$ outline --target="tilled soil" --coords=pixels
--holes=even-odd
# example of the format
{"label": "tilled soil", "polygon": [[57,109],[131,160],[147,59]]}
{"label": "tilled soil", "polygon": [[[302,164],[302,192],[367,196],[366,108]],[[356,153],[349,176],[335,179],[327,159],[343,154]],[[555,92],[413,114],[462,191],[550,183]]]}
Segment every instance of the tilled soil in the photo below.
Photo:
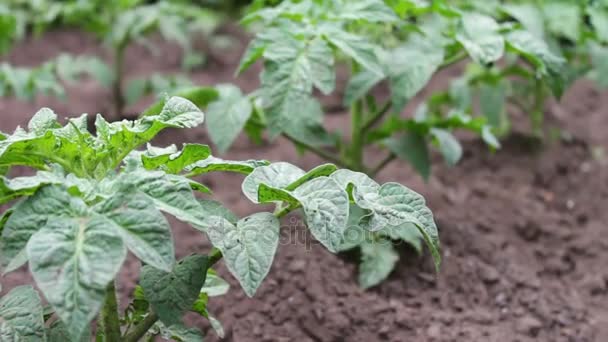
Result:
{"label": "tilled soil", "polygon": [[[562,129],[561,139],[548,139],[541,146],[517,132],[504,141],[502,149],[492,154],[479,140],[466,139],[464,159],[456,167],[447,167],[436,157],[430,182],[424,183],[404,162],[393,163],[379,175],[379,181],[398,181],[424,194],[435,214],[442,242],[443,265],[439,274],[435,274],[429,256],[418,257],[408,247],[400,246],[401,262],[389,279],[374,289],[363,291],[356,285],[356,253],[333,255],[316,243],[295,217],[285,218],[282,242],[270,273],[254,298],[247,298],[222,264],[218,270],[233,286],[226,296],[211,299],[211,310],[224,324],[228,341],[608,341],[608,155],[608,99],[583,80],[575,85],[560,103],[550,104],[546,113],[551,124]],[[69,87],[67,104],[43,97],[30,104],[10,99],[0,99],[0,131],[11,131],[18,124],[24,124],[40,106],[49,106],[66,115],[102,112],[110,109],[109,93],[91,79]],[[92,38],[75,32],[59,31],[23,44],[12,53],[10,60],[15,63],[34,64],[61,52],[103,54]],[[280,139],[257,147],[241,136],[226,157],[237,159],[263,159],[288,161],[308,170],[322,161],[311,155],[299,156],[290,144]],[[170,47],[162,49],[165,56],[152,56],[143,48],[130,49],[128,56],[129,77],[157,71],[165,72],[178,71],[179,57]],[[261,209],[249,203],[240,192],[240,176],[222,174],[204,181],[212,187],[217,197],[241,216]],[[200,233],[173,220],[178,256],[207,251],[210,244]],[[232,77],[236,58],[228,57],[220,63],[191,73],[196,83],[208,85],[235,81]],[[204,128],[182,132],[167,132],[156,140],[157,145],[186,142],[209,143]],[[123,300],[137,282],[139,263],[131,257],[122,270],[119,286]],[[4,291],[31,279],[24,268],[2,279]],[[328,115],[328,126],[348,131],[347,115]],[[253,90],[257,81],[254,71],[236,80],[244,89]],[[190,316],[188,321],[207,330],[210,340],[217,339],[206,323]],[[450,74],[443,74],[433,83],[441,85]],[[129,110],[135,112],[143,107],[143,103]],[[522,115],[513,120],[527,120]],[[226,55],[238,56],[238,51]]]}

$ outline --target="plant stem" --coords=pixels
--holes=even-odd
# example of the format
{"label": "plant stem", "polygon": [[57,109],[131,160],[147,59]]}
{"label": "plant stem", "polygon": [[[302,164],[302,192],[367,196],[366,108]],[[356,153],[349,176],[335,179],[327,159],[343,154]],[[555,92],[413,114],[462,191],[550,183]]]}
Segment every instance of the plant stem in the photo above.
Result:
{"label": "plant stem", "polygon": [[114,105],[114,115],[118,118],[122,118],[125,104],[125,101],[122,88],[123,78],[123,69],[124,59],[125,45],[122,43],[115,47],[114,56],[114,78],[112,90],[112,93]]}
{"label": "plant stem", "polygon": [[300,205],[290,205],[274,213],[274,216],[278,218],[279,219],[287,215],[288,214],[292,211],[300,207]]}
{"label": "plant stem", "polygon": [[284,133],[283,136],[294,144],[301,145],[307,150],[335,164],[340,167],[345,168],[349,167],[347,163],[343,160],[330,152],[303,142],[297,140]]}
{"label": "plant stem", "polygon": [[[128,342],[136,342],[147,333],[147,332],[156,322],[159,318],[155,312],[151,311],[140,323],[136,325],[133,331],[128,334],[124,337],[123,341]],[[112,339],[108,341],[113,341]],[[115,340],[118,341],[120,340]]]}
{"label": "plant stem", "polygon": [[118,313],[118,308],[116,296],[115,286],[115,282],[111,281],[108,285],[106,289],[106,296],[103,308],[101,314],[101,319],[103,322],[104,333],[106,340],[111,341],[119,341],[121,335],[119,318]]}
{"label": "plant stem", "polygon": [[363,121],[362,102],[359,100],[352,106],[351,111],[351,147],[350,151],[351,157],[351,168],[355,171],[362,171],[364,167],[363,164],[363,143],[364,139],[363,132]]}
{"label": "plant stem", "polygon": [[532,122],[532,128],[535,134],[542,137],[542,124],[544,120],[544,97],[545,99],[543,84],[540,80],[536,80],[534,87],[534,109],[531,116]]}
{"label": "plant stem", "polygon": [[396,159],[397,156],[393,153],[390,153],[386,158],[382,160],[379,164],[370,171],[370,176],[373,177],[376,175],[383,169],[391,162]]}
{"label": "plant stem", "polygon": [[211,251],[209,252],[208,257],[208,261],[209,267],[213,266],[216,263],[222,258],[222,254],[220,250],[217,248],[213,247]]}
{"label": "plant stem", "polygon": [[391,102],[390,100],[385,103],[383,107],[371,116],[365,123],[362,128],[362,131],[365,132],[367,131],[379,122],[384,116],[384,115],[388,113],[392,105],[392,100]]}
{"label": "plant stem", "polygon": [[467,58],[468,56],[466,52],[462,52],[460,53],[455,55],[445,60],[439,67],[440,70],[446,68],[463,60]]}

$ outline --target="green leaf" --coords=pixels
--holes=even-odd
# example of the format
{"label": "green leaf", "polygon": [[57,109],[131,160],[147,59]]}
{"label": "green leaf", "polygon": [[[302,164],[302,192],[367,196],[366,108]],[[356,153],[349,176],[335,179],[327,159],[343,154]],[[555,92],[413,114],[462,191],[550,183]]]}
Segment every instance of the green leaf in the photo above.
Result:
{"label": "green leaf", "polygon": [[481,135],[482,136],[482,140],[489,146],[495,149],[497,149],[501,147],[500,143],[492,131],[491,127],[487,125],[483,127]]}
{"label": "green leaf", "polygon": [[140,169],[131,172],[123,174],[120,181],[133,186],[142,193],[149,197],[155,207],[175,217],[180,220],[191,224],[198,229],[204,229],[205,225],[205,215],[200,205],[194,196],[191,187],[190,180],[181,176],[165,174],[163,171],[148,171]]}
{"label": "green leaf", "polygon": [[380,189],[380,185],[364,173],[351,171],[346,169],[340,169],[333,173],[330,177],[335,180],[342,189],[347,189],[351,196],[353,187],[357,188],[357,192],[360,194],[372,193],[376,193]]}
{"label": "green leaf", "polygon": [[292,121],[296,118],[302,117],[315,122],[320,120],[320,108],[315,100],[311,98],[313,84],[323,92],[329,92],[334,89],[335,79],[335,72],[333,72],[333,56],[331,50],[322,39],[313,39],[309,44],[293,38],[270,44],[263,53],[266,60],[264,72],[261,76],[262,86],[262,101],[271,135],[275,136],[291,127],[293,133],[297,133],[297,127]]}
{"label": "green leaf", "polygon": [[[193,103],[196,107],[203,108],[213,101],[217,99],[219,95],[216,89],[209,87],[196,87],[177,91],[173,96],[185,99]],[[142,113],[142,116],[154,116],[159,115],[168,102],[172,99],[170,98],[167,98],[160,100],[151,106]]]}
{"label": "green leaf", "polygon": [[369,22],[389,23],[398,21],[399,17],[392,11],[390,7],[386,6],[384,2],[379,0],[361,0],[356,2],[344,1],[342,6],[339,7],[338,19],[349,20],[363,20]]}
{"label": "green leaf", "polygon": [[0,340],[5,341],[44,341],[44,329],[43,310],[39,296],[32,286],[19,286],[14,288],[7,294],[0,299]]}
{"label": "green leaf", "polygon": [[326,39],[346,55],[352,58],[366,69],[378,75],[383,75],[383,71],[379,64],[377,55],[375,51],[377,47],[369,42],[361,36],[355,35],[338,28],[330,26],[325,28],[323,33]]}
{"label": "green leaf", "polygon": [[171,272],[166,272],[147,265],[142,268],[140,283],[144,291],[145,297],[150,303],[154,311],[158,314],[161,321],[168,326],[181,323],[181,318],[184,312],[190,309],[198,297],[201,289],[205,281],[208,263],[207,256],[197,255],[191,255],[179,261]]}
{"label": "green leaf", "polygon": [[342,240],[337,250],[340,252],[349,250],[359,246],[365,241],[372,238],[372,233],[362,228],[359,224],[360,219],[368,214],[367,212],[354,204],[349,205],[349,214],[347,226],[343,234]]}
{"label": "green leaf", "polygon": [[229,271],[235,276],[248,296],[252,297],[269,271],[279,242],[279,221],[275,216],[269,213],[264,212],[251,215],[238,221],[235,225],[220,217],[214,217],[210,219],[212,227],[207,232],[213,245],[221,251]]}
{"label": "green leaf", "polygon": [[350,106],[356,101],[362,98],[376,85],[383,79],[383,75],[381,75],[365,70],[351,77],[346,86],[343,104],[346,106]]}
{"label": "green leaf", "polygon": [[449,165],[454,165],[461,159],[462,155],[462,148],[460,144],[456,138],[448,131],[443,129],[432,128],[430,132],[433,137],[435,138],[439,145],[439,148],[444,158]]}
{"label": "green leaf", "polygon": [[97,205],[94,209],[105,216],[113,223],[111,227],[121,236],[127,248],[141,260],[147,264],[159,269],[170,271],[175,263],[174,245],[170,227],[164,216],[156,209],[152,200],[146,195],[139,193],[132,194],[127,192],[122,192]]}
{"label": "green leaf", "polygon": [[237,68],[236,75],[240,74],[246,70],[252,65],[260,58],[263,56],[266,47],[269,42],[259,39],[255,39],[251,40],[241,59]]}
{"label": "green leaf", "polygon": [[247,121],[251,116],[253,108],[249,98],[243,95],[237,86],[227,85],[219,85],[217,88],[220,95],[218,100],[211,103],[208,108],[207,113],[207,120],[208,132],[211,139],[217,146],[220,152],[223,153],[230,147],[238,135],[243,129]]}
{"label": "green leaf", "polygon": [[527,31],[521,30],[518,30],[507,33],[506,40],[510,47],[527,58],[536,65],[541,75],[545,75],[551,71],[559,71],[566,60],[553,54],[547,44],[542,40],[535,37]]}
{"label": "green leaf", "polygon": [[407,223],[415,224],[423,236],[427,245],[429,248],[434,259],[436,268],[439,268],[440,262],[438,230],[435,224],[431,210],[426,206],[424,198],[419,194],[400,184],[396,183],[385,183],[376,191],[371,191],[371,187],[367,186],[355,186],[353,193],[354,200],[358,206],[369,211],[370,214],[361,218],[359,224],[368,230],[373,231],[378,231],[389,225],[392,226],[398,226]]}
{"label": "green leaf", "polygon": [[208,315],[208,319],[212,328],[216,333],[219,337],[223,339],[225,335],[224,329],[220,321],[213,316],[209,314]]}
{"label": "green leaf", "polygon": [[422,243],[424,240],[423,236],[413,223],[407,223],[397,226],[387,226],[378,232],[380,235],[388,237],[394,240],[403,241],[407,243],[415,249],[418,254],[422,254]]}
{"label": "green leaf", "polygon": [[50,184],[63,184],[71,188],[76,188],[80,187],[79,191],[86,192],[86,188],[85,183],[79,184],[75,181],[75,178],[66,178],[61,170],[57,168],[51,172],[45,171],[38,171],[35,176],[17,177],[10,179],[0,176],[0,203],[4,203],[23,196],[27,196],[33,194],[42,186]]}
{"label": "green leaf", "polygon": [[220,202],[212,200],[199,199],[201,200],[198,200],[201,207],[207,217],[212,216],[218,216],[223,218],[227,220],[231,223],[236,224],[239,218],[229,209],[223,206]]}
{"label": "green leaf", "polygon": [[395,49],[386,54],[383,58],[391,89],[391,97],[395,111],[401,111],[408,101],[427,85],[431,78],[443,61],[444,55],[443,51],[441,47],[431,46],[427,43],[416,43],[414,42]]}
{"label": "green leaf", "polygon": [[537,75],[548,77],[548,82],[555,96],[559,98],[563,93],[566,82],[566,77],[564,68],[566,60],[553,54],[546,43],[542,40],[535,37],[527,31],[517,30],[507,34],[506,38],[509,48],[520,54],[534,64],[537,68]]}
{"label": "green leaf", "polygon": [[[37,284],[66,326],[73,339],[79,338],[90,322],[96,315],[105,297],[105,289],[108,283],[114,279],[126,256],[126,249],[120,236],[112,227],[116,224],[107,218],[88,209],[83,201],[73,198],[63,210],[69,211],[70,215],[54,218],[48,221],[30,238],[26,248],[29,259],[30,270]],[[51,190],[48,196],[38,197],[32,205],[38,208],[48,208],[53,206],[58,197],[65,196],[59,187],[47,187]]]}
{"label": "green leaf", "polygon": [[533,4],[522,3],[520,4],[504,4],[501,9],[514,18],[518,21],[528,30],[536,36],[540,38],[544,37],[544,21],[543,15],[539,8]]}
{"label": "green leaf", "polygon": [[[22,129],[18,128],[13,135],[7,137],[7,139],[0,141],[0,167],[12,167],[18,165],[23,165],[38,169],[45,169],[47,164],[54,163],[61,165],[64,169],[76,172],[83,171],[80,167],[83,160],[88,160],[94,155],[93,148],[89,146],[85,146],[79,142],[59,135],[59,130],[48,130],[39,135],[35,132],[26,132]],[[39,130],[44,126],[39,126],[35,128]]]}
{"label": "green leaf", "polygon": [[53,128],[57,128],[59,125],[57,121],[57,116],[51,109],[47,108],[41,108],[32,118],[28,124],[28,130],[32,132],[37,135],[42,135],[48,130]]}
{"label": "green leaf", "polygon": [[257,192],[257,199],[258,203],[276,203],[280,205],[283,203],[293,207],[299,206],[299,202],[290,192],[283,189],[275,188],[262,183],[259,186]]}
{"label": "green leaf", "polygon": [[383,239],[379,239],[374,241],[364,241],[361,245],[361,249],[362,259],[359,268],[359,284],[362,288],[366,289],[377,285],[387,278],[388,276],[393,270],[399,258],[398,254],[395,250],[390,241]]}
{"label": "green leaf", "polygon": [[574,42],[578,42],[580,35],[582,21],[582,16],[580,3],[564,1],[547,1],[542,7],[546,21],[547,28],[551,33],[565,37]]}
{"label": "green leaf", "polygon": [[340,246],[347,224],[349,209],[349,201],[347,192],[333,179],[329,177],[319,177],[305,183],[294,190],[292,194],[301,204],[304,210],[306,223],[313,236],[323,244],[326,248],[332,252],[336,252]]}
{"label": "green leaf", "polygon": [[331,49],[324,40],[315,37],[309,44],[309,50],[308,55],[312,80],[313,85],[324,94],[327,95],[333,91],[335,87],[335,70],[333,53]]}
{"label": "green leaf", "polygon": [[501,58],[504,53],[504,40],[499,31],[499,25],[493,18],[481,14],[473,13],[466,13],[462,16],[460,29],[455,37],[465,48],[473,60],[483,65],[494,62]]}
{"label": "green leaf", "polygon": [[587,7],[587,13],[595,30],[596,34],[601,41],[605,43],[608,42],[608,9],[599,7],[600,6],[594,7]]}
{"label": "green leaf", "polygon": [[5,274],[18,268],[27,262],[27,256],[25,252],[26,246],[33,234],[37,232],[49,222],[63,216],[68,216],[72,214],[74,208],[80,208],[76,211],[82,211],[86,210],[84,205],[78,200],[72,197],[66,192],[55,186],[48,186],[39,190],[31,197],[17,204],[13,209],[13,213],[8,219],[2,232],[2,238],[0,241],[0,254],[2,258],[3,273]]}
{"label": "green leaf", "polygon": [[260,160],[234,161],[221,159],[212,156],[208,158],[194,163],[185,169],[189,172],[189,176],[191,177],[205,173],[216,171],[232,172],[241,173],[247,175],[254,171],[258,167],[264,166],[270,164],[266,161]]}
{"label": "green leaf", "polygon": [[104,144],[104,150],[102,156],[109,160],[107,167],[113,169],[134,149],[148,142],[161,131],[166,128],[192,128],[202,123],[204,119],[204,114],[191,102],[185,99],[176,97],[171,97],[165,104],[163,108],[158,115],[149,116],[145,116],[133,122],[123,121],[111,123],[107,123],[100,115],[97,116],[96,125],[100,143]]}
{"label": "green leaf", "polygon": [[384,142],[388,149],[398,157],[409,162],[416,171],[426,180],[429,178],[431,165],[427,142],[424,136],[415,132],[411,132],[403,135],[398,138],[391,137]]}
{"label": "green leaf", "polygon": [[223,279],[212,269],[208,269],[205,283],[201,290],[202,293],[206,293],[209,297],[220,296],[226,294],[230,288],[230,284]]}
{"label": "green leaf", "polygon": [[285,162],[279,162],[264,166],[258,167],[245,178],[242,184],[242,191],[247,198],[254,203],[258,203],[258,189],[261,184],[264,184],[273,188],[283,189],[296,181],[305,175],[304,171],[296,166]]}
{"label": "green leaf", "polygon": [[168,173],[175,174],[179,173],[184,170],[187,166],[191,165],[201,160],[208,158],[211,154],[210,146],[198,144],[184,144],[181,151],[178,151],[176,146],[172,145],[167,148],[161,150],[148,145],[148,149],[142,156],[142,162],[144,167],[149,170],[154,169],[160,169]]}

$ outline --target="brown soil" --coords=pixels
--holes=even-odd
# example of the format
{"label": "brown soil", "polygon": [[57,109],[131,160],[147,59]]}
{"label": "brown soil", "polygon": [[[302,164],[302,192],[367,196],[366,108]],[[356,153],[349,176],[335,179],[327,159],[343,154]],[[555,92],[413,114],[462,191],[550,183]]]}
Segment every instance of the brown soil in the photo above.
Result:
{"label": "brown soil", "polygon": [[[402,261],[387,281],[373,290],[363,291],[356,285],[356,254],[334,256],[312,240],[295,218],[284,219],[284,233],[296,238],[281,246],[269,275],[253,300],[247,298],[222,264],[218,270],[234,285],[226,296],[211,300],[211,310],[225,325],[228,341],[608,341],[608,164],[600,152],[608,150],[608,100],[586,82],[578,82],[560,104],[552,104],[547,112],[551,122],[562,129],[562,138],[537,146],[517,134],[506,140],[502,149],[492,155],[478,140],[465,141],[465,156],[457,167],[448,168],[437,159],[430,182],[425,183],[404,163],[393,163],[378,176],[379,180],[401,182],[424,194],[435,214],[442,238],[443,265],[439,274],[435,276],[428,254],[419,259],[409,248],[401,247]],[[90,79],[79,84],[70,87],[67,104],[44,97],[29,104],[10,99],[0,99],[0,131],[10,131],[18,124],[24,124],[40,106],[49,106],[66,115],[109,111],[109,92]],[[34,64],[60,52],[83,53],[102,53],[94,40],[76,32],[52,32],[41,39],[26,42],[12,53],[9,60],[22,64]],[[310,155],[299,156],[291,145],[280,140],[256,147],[242,136],[226,157],[238,159],[259,158],[290,161],[307,170],[322,161]],[[142,48],[133,48],[128,53],[129,77],[155,71],[177,71],[179,56],[175,53],[155,57]],[[256,210],[240,193],[239,176],[220,175],[207,180],[219,199],[242,216]],[[178,256],[209,250],[209,243],[199,232],[174,222]],[[200,85],[232,81],[235,59],[231,57],[221,63],[195,72],[191,76]],[[156,143],[208,142],[204,128],[184,132],[163,134]],[[139,263],[131,257],[122,271],[120,287],[123,300],[137,280]],[[26,270],[20,270],[2,279],[4,290],[31,280]],[[235,81],[250,91],[258,82],[253,71]],[[328,116],[328,126],[347,130],[346,115]],[[191,317],[190,322],[208,330],[206,323]],[[216,339],[212,332],[207,332],[211,341]]]}

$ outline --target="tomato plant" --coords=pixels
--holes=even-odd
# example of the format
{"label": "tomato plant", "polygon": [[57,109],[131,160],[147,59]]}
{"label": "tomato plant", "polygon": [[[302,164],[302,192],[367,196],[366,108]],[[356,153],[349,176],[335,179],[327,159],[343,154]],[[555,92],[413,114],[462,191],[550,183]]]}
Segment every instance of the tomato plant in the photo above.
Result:
{"label": "tomato plant", "polygon": [[[136,150],[165,128],[191,128],[202,124],[204,116],[197,106],[184,98],[172,97],[153,105],[139,120],[108,123],[100,114],[95,119],[95,136],[87,128],[87,114],[70,119],[62,127],[53,111],[45,107],[34,115],[26,128],[17,128],[13,134],[0,134],[0,204],[11,203],[11,207],[3,213],[1,222],[0,259],[3,275],[27,264],[34,279],[50,307],[43,307],[36,291],[28,285],[15,288],[0,300],[0,334],[3,340],[89,340],[91,321],[97,317],[96,337],[109,341],[136,341],[143,337],[158,334],[180,340],[201,340],[200,331],[184,327],[181,317],[186,311],[194,311],[207,318],[221,335],[221,325],[209,313],[206,306],[209,297],[226,293],[226,285],[211,267],[222,258],[248,296],[253,296],[270,269],[279,242],[280,218],[294,211],[300,212],[310,231],[329,251],[336,252],[370,232],[381,232],[389,236],[416,229],[431,249],[437,268],[440,262],[438,233],[432,215],[422,196],[398,183],[378,184],[365,174],[324,164],[307,172],[289,163],[258,160],[237,161],[215,158],[207,145],[189,144],[161,148],[148,145],[144,151]],[[244,175],[241,192],[254,204],[276,204],[273,212],[259,212],[240,219],[216,200],[196,198],[195,194],[211,195],[210,189],[192,177],[213,172],[236,172]],[[162,212],[191,225],[207,236],[214,247],[207,255],[194,254],[176,262],[171,229]],[[125,259],[128,250],[143,263],[138,286],[124,315],[118,315],[114,281]],[[14,167],[28,167],[36,171],[32,176],[9,177]],[[380,240],[368,243],[369,248],[382,250],[386,245]],[[206,94],[199,93],[198,103],[204,103]]]}

